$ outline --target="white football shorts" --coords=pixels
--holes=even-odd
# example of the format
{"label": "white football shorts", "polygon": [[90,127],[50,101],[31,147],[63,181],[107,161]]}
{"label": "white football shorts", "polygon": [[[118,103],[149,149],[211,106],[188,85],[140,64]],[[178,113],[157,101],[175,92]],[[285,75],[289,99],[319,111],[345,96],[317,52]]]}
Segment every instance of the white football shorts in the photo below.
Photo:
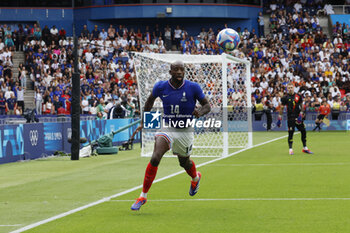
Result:
{"label": "white football shorts", "polygon": [[192,148],[194,137],[193,129],[189,128],[162,128],[156,133],[155,137],[162,137],[167,141],[169,145],[169,149],[172,149],[173,154],[176,155],[183,156],[185,157],[190,155],[192,151]]}

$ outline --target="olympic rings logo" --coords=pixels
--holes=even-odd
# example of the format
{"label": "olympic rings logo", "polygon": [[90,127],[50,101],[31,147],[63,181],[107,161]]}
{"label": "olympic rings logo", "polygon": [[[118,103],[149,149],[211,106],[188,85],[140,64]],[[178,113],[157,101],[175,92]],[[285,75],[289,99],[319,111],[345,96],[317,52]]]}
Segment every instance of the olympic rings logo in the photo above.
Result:
{"label": "olympic rings logo", "polygon": [[38,131],[36,130],[30,130],[29,134],[30,140],[32,146],[36,146],[38,143]]}

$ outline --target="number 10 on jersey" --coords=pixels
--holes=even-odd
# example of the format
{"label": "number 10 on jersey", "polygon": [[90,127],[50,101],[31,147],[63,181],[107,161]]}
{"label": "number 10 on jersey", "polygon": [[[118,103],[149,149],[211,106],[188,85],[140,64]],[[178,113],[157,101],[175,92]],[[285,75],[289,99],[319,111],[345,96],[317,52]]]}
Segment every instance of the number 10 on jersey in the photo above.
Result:
{"label": "number 10 on jersey", "polygon": [[180,113],[179,110],[179,105],[170,105],[171,109],[171,114],[179,114]]}

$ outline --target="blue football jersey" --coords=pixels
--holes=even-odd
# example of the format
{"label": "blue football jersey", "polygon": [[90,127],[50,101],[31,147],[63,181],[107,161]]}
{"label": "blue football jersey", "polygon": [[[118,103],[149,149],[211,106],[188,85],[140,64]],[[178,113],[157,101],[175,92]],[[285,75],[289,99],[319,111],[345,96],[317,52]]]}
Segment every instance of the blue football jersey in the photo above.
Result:
{"label": "blue football jersey", "polygon": [[163,110],[164,114],[163,118],[166,122],[170,119],[173,121],[184,120],[193,118],[192,114],[195,108],[196,100],[201,101],[205,96],[200,86],[196,83],[188,80],[184,80],[182,85],[178,88],[173,87],[170,82],[170,80],[166,81],[160,81],[155,84],[152,92],[152,96],[161,98],[163,105]]}

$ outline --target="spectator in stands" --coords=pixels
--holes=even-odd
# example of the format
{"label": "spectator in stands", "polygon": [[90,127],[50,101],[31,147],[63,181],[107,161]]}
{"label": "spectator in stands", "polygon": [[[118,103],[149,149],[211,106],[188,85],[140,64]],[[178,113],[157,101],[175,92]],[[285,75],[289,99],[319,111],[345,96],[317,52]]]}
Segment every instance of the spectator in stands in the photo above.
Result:
{"label": "spectator in stands", "polygon": [[93,102],[90,108],[90,114],[95,115],[96,115],[98,111],[97,108],[97,101],[93,101]]}
{"label": "spectator in stands", "polygon": [[297,1],[294,5],[294,8],[295,12],[299,13],[301,11],[302,7],[301,3],[299,2],[301,1]]}
{"label": "spectator in stands", "polygon": [[99,35],[100,36],[98,37],[104,41],[107,39],[108,35],[104,28],[103,27]]}
{"label": "spectator in stands", "polygon": [[46,24],[44,28],[42,31],[42,40],[46,43],[44,44],[49,44],[49,43],[51,36],[50,30]]}
{"label": "spectator in stands", "polygon": [[58,112],[57,112],[60,107],[61,107],[60,103],[62,102],[59,101],[59,97],[55,95],[53,95],[53,103],[52,114],[58,114]]}
{"label": "spectator in stands", "polygon": [[35,98],[35,103],[36,113],[39,115],[43,114],[42,113],[42,108],[43,98],[42,93],[41,93],[39,88],[36,89]]}
{"label": "spectator in stands", "polygon": [[[241,34],[243,43],[232,55],[252,61],[252,66],[256,71],[254,75],[253,89],[261,90],[260,99],[267,102],[266,92],[270,93],[274,107],[278,106],[279,96],[289,82],[295,82],[297,92],[309,94],[311,102],[307,104],[310,109],[314,108],[323,96],[331,95],[336,92],[331,90],[334,82],[336,88],[341,91],[342,96],[350,91],[350,80],[345,74],[348,70],[348,43],[344,36],[350,32],[346,29],[348,25],[337,24],[335,28],[336,34],[340,34],[341,43],[337,43],[338,39],[331,39],[324,35],[318,19],[308,7],[312,2],[300,1],[302,7],[298,13],[293,12],[295,0],[288,5],[277,4],[270,17],[272,35],[266,35],[266,39],[259,38],[253,31],[244,30]],[[83,37],[79,38],[79,63],[83,85],[81,90],[89,104],[91,114],[97,114],[93,111],[96,94],[107,100],[115,97],[120,100],[126,98],[136,85],[135,74],[133,67],[133,57],[128,55],[127,51],[154,52],[163,52],[167,49],[171,49],[171,38],[175,39],[169,26],[165,27],[163,36],[158,27],[147,27],[143,35],[138,27],[136,34],[133,29],[121,24],[112,39],[113,25],[108,28],[107,37],[103,36],[98,39],[90,35],[85,24],[82,33]],[[37,83],[37,87],[41,90],[50,90],[50,85],[55,91],[57,85],[60,92],[70,85],[72,61],[72,41],[69,47],[67,40],[60,40],[54,47],[50,41],[45,44],[29,40],[26,44],[26,61],[25,65],[31,78]],[[180,38],[184,38],[183,52],[191,54],[219,54],[220,52],[215,42],[215,32],[211,29],[198,31],[199,37],[194,37],[181,28],[185,25],[178,25]],[[98,38],[105,29],[101,29],[97,36]],[[62,98],[60,93],[49,91]],[[126,65],[126,59],[131,65]],[[3,79],[10,80],[10,76]],[[232,74],[233,81],[236,75]],[[339,95],[337,91],[334,97]],[[97,94],[91,92],[93,89]],[[232,89],[236,88],[233,84]]]}
{"label": "spectator in stands", "polygon": [[5,99],[4,95],[2,91],[0,91],[0,115],[6,115],[6,97]]}
{"label": "spectator in stands", "polygon": [[25,88],[22,88],[22,86],[16,86],[17,100],[17,104],[18,108],[22,111],[20,112],[24,112],[24,94]]}
{"label": "spectator in stands", "polygon": [[93,31],[92,29],[90,40],[97,39],[99,38],[100,32],[98,29],[98,27],[99,26],[95,25]]}
{"label": "spectator in stands", "polygon": [[27,82],[26,78],[27,79],[26,75],[27,73],[26,69],[21,62],[19,65],[18,71],[19,73],[18,81],[19,80],[22,87],[22,88],[26,88],[26,80]]}
{"label": "spectator in stands", "polygon": [[116,31],[112,24],[111,24],[109,28],[108,29],[108,35],[109,39],[114,40]]}
{"label": "spectator in stands", "polygon": [[[10,99],[13,94],[14,96],[14,93],[11,87],[12,86],[7,86],[6,88],[5,95],[4,96],[6,100]],[[4,84],[5,85],[6,85],[5,81]]]}
{"label": "spectator in stands", "polygon": [[12,78],[12,70],[13,64],[11,60],[11,57],[7,56],[5,59],[3,69],[3,74],[5,78],[6,76],[10,78]]}
{"label": "spectator in stands", "polygon": [[59,32],[55,25],[53,25],[53,26],[50,30],[51,41],[59,42],[58,41],[58,34]]}
{"label": "spectator in stands", "polygon": [[164,29],[164,43],[166,50],[171,50],[172,33],[171,29],[168,24],[167,26],[166,24],[166,27]]}
{"label": "spectator in stands", "polygon": [[81,33],[81,37],[84,38],[90,38],[90,34],[88,28],[87,30],[87,25],[84,25],[82,30]]}
{"label": "spectator in stands", "polygon": [[4,39],[0,38],[0,50],[3,50],[5,46],[5,43],[4,45],[3,40]]}
{"label": "spectator in stands", "polygon": [[340,109],[341,105],[340,96],[338,98],[338,96],[334,98],[334,100],[331,111],[332,113],[332,120],[338,120],[339,115],[340,113]]}
{"label": "spectator in stands", "polygon": [[174,43],[176,46],[178,50],[180,47],[180,43],[182,36],[181,38],[182,31],[183,30],[181,30],[179,25],[177,25],[175,30],[174,31]]}
{"label": "spectator in stands", "polygon": [[62,115],[60,116],[65,115],[66,115],[66,109],[63,107],[63,103],[61,102],[59,102],[59,108],[57,110],[57,115]]}
{"label": "spectator in stands", "polygon": [[106,119],[106,115],[105,117],[102,112],[97,112],[96,120],[102,120]]}
{"label": "spectator in stands", "polygon": [[40,39],[42,36],[42,32],[40,27],[36,27],[34,30],[34,31],[33,35],[35,40],[40,40]]}
{"label": "spectator in stands", "polygon": [[66,39],[66,30],[62,27],[59,32],[59,40]]}
{"label": "spectator in stands", "polygon": [[99,105],[97,107],[97,113],[101,112],[105,118],[107,115],[108,111],[105,110],[105,106],[106,106],[103,98],[100,98],[99,101]]}
{"label": "spectator in stands", "polygon": [[23,51],[23,45],[25,37],[24,30],[22,24],[18,24],[17,39],[16,47],[16,51]]}
{"label": "spectator in stands", "polygon": [[45,105],[44,110],[45,108],[44,113],[47,114],[52,114],[54,109],[54,106],[52,102],[51,98],[48,98],[46,104],[45,102],[44,107]]}
{"label": "spectator in stands", "polygon": [[83,99],[81,103],[81,106],[83,114],[89,114],[89,103],[86,96],[83,96]]}
{"label": "spectator in stands", "polygon": [[331,4],[325,4],[324,7],[324,11],[326,15],[328,15],[335,14],[335,13]]}
{"label": "spectator in stands", "polygon": [[15,111],[17,107],[17,101],[14,94],[12,93],[10,98],[8,100],[7,98],[6,107],[8,110],[8,115],[14,115],[15,113]]}
{"label": "spectator in stands", "polygon": [[258,18],[258,22],[259,26],[258,29],[259,37],[263,37],[265,36],[264,33],[264,25],[265,25],[263,16],[262,12],[259,12]]}

